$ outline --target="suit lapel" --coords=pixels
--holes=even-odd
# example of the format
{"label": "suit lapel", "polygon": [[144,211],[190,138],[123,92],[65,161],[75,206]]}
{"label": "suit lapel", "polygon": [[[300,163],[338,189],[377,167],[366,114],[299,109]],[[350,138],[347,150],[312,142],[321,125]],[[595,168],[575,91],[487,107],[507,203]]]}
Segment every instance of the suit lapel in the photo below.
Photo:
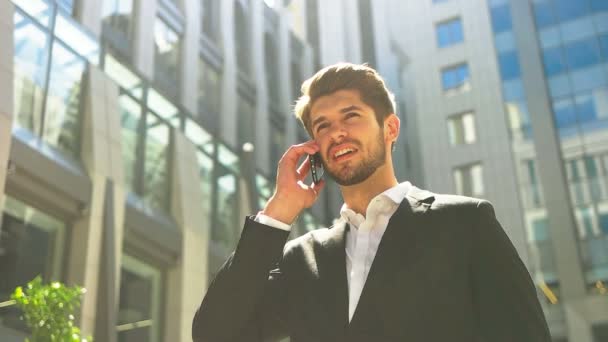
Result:
{"label": "suit lapel", "polygon": [[434,199],[432,193],[412,187],[389,222],[380,243],[375,257],[371,267],[352,320],[350,325],[357,325],[359,321],[364,322],[372,318],[377,319],[382,317],[376,308],[377,297],[390,295],[383,290],[396,274],[395,269],[405,269],[418,259],[418,255],[424,247],[418,240],[424,226],[424,215]]}
{"label": "suit lapel", "polygon": [[328,231],[328,238],[322,243],[323,247],[320,254],[320,261],[318,264],[321,282],[321,292],[324,296],[324,301],[327,305],[328,318],[327,323],[328,329],[345,328],[348,323],[348,291],[346,271],[345,237],[347,226],[345,222],[340,222]]}

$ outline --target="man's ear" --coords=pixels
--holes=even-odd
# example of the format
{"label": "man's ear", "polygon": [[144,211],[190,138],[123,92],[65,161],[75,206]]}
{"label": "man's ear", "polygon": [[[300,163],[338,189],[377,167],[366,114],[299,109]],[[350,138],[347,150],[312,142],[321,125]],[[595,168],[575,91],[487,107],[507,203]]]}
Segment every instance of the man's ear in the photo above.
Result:
{"label": "man's ear", "polygon": [[384,123],[384,130],[389,142],[394,143],[397,139],[399,135],[400,129],[400,120],[396,114],[393,113],[391,114],[385,118]]}

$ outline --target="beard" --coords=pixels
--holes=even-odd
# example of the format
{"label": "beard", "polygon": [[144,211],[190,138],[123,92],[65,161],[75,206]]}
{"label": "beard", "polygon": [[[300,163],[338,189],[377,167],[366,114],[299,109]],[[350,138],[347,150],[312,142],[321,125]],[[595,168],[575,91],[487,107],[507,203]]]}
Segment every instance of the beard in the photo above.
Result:
{"label": "beard", "polygon": [[[324,161],[323,165],[326,173],[337,183],[342,186],[349,186],[358,184],[368,179],[377,169],[385,164],[386,160],[386,153],[385,144],[382,131],[380,131],[370,153],[357,165],[351,166],[346,170],[346,168],[342,166],[338,166],[339,170],[331,170]],[[359,141],[348,141],[361,147]]]}

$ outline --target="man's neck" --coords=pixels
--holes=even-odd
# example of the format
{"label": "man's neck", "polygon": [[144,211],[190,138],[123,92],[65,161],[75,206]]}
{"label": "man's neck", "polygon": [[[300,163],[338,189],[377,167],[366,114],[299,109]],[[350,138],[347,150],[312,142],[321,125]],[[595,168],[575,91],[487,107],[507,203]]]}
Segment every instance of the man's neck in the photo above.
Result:
{"label": "man's neck", "polygon": [[373,198],[398,184],[397,180],[391,167],[390,169],[386,170],[378,169],[374,174],[364,181],[358,184],[350,186],[342,186],[340,187],[344,201],[347,207],[355,212],[365,216],[368,205]]}

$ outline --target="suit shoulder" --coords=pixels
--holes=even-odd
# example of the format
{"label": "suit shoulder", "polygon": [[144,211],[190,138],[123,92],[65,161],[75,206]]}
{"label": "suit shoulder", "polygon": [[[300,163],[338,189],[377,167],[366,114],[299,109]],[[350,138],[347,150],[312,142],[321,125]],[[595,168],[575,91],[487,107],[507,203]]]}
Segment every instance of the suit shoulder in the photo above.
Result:
{"label": "suit shoulder", "polygon": [[486,200],[478,198],[458,195],[450,194],[434,194],[435,199],[432,206],[433,210],[475,210],[479,207],[485,205],[491,207],[492,205]]}

